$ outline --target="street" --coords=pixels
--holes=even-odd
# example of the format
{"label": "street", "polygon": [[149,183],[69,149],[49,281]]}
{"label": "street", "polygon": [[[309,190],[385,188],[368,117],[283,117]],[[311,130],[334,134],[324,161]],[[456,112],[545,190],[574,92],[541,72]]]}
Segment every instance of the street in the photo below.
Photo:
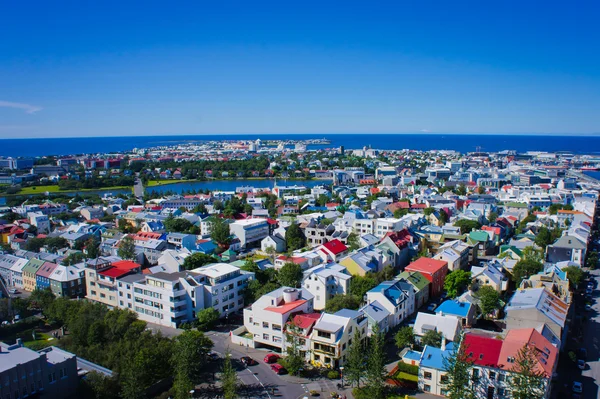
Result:
{"label": "street", "polygon": [[143,184],[140,178],[138,177],[135,178],[134,189],[134,196],[139,199],[142,199],[144,195],[144,189]]}
{"label": "street", "polygon": [[[597,285],[592,295],[592,310],[588,312],[589,316],[589,320],[585,324],[583,330],[583,346],[587,351],[587,365],[586,369],[582,371],[582,380],[584,387],[583,398],[597,399],[600,393],[598,385],[598,381],[600,381],[600,344],[599,340],[600,326],[600,292]],[[598,281],[600,281],[600,269],[590,271],[590,274]]]}

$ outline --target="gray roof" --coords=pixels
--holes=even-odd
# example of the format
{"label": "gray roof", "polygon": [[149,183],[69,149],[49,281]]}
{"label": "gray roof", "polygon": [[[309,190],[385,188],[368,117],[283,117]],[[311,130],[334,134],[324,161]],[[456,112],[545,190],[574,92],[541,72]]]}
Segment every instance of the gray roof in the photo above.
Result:
{"label": "gray roof", "polygon": [[378,324],[391,314],[377,301],[373,301],[360,309],[359,311],[363,313],[373,320]]}

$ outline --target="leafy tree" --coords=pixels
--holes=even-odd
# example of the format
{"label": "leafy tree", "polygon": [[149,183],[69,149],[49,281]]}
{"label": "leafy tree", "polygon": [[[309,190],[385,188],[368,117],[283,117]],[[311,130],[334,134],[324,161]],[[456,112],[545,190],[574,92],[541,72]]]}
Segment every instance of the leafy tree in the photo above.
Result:
{"label": "leafy tree", "polygon": [[193,330],[187,330],[174,339],[173,353],[171,359],[174,369],[174,386],[176,390],[176,397],[183,399],[188,397],[190,391],[200,379],[202,368],[206,362],[208,353],[213,346],[213,342],[201,332]]}
{"label": "leafy tree", "polygon": [[35,288],[31,294],[29,298],[29,302],[31,307],[42,310],[42,312],[47,311],[50,307],[55,298],[55,297],[50,288],[45,289]]}
{"label": "leafy tree", "polygon": [[425,216],[428,216],[432,214],[435,210],[436,209],[432,207],[428,207],[423,210]]}
{"label": "leafy tree", "polygon": [[234,399],[238,396],[236,394],[237,388],[237,376],[235,371],[232,365],[231,358],[231,354],[229,350],[227,350],[224,358],[221,378],[222,380],[223,395],[224,399]]}
{"label": "leafy tree", "polygon": [[412,348],[415,343],[415,336],[413,328],[409,326],[406,326],[399,329],[395,336],[395,342],[398,349],[401,350],[407,347]]}
{"label": "leafy tree", "polygon": [[500,297],[497,291],[492,287],[488,285],[484,285],[477,291],[475,295],[480,301],[479,305],[482,313],[485,317],[501,307]]}
{"label": "leafy tree", "polygon": [[197,313],[197,319],[198,329],[202,331],[207,331],[214,327],[218,321],[220,316],[219,312],[213,308],[205,308]]}
{"label": "leafy tree", "polygon": [[301,346],[300,341],[302,332],[299,327],[292,322],[286,328],[285,337],[286,335],[286,353],[285,364],[286,368],[291,375],[297,375],[304,365],[304,358],[301,353]]}
{"label": "leafy tree", "polygon": [[213,203],[213,208],[218,211],[220,211],[224,210],[224,206],[222,201],[218,200],[215,200]]}
{"label": "leafy tree", "polygon": [[535,260],[529,259],[522,259],[515,265],[512,271],[512,278],[518,286],[520,285],[522,280],[529,278],[531,275],[536,274],[543,270],[543,266],[541,262]]}
{"label": "leafy tree", "polygon": [[135,244],[133,239],[131,236],[127,235],[120,241],[119,246],[117,253],[122,259],[131,260],[135,259],[136,256],[135,251]]}
{"label": "leafy tree", "polygon": [[61,237],[51,237],[53,238],[48,238],[45,240],[45,244],[49,251],[51,252],[55,252],[60,249],[68,247],[69,243],[68,242],[65,238]]}
{"label": "leafy tree", "polygon": [[541,227],[538,231],[538,232],[534,240],[535,244],[544,249],[553,242],[552,235],[549,229],[544,227]]}
{"label": "leafy tree", "polygon": [[490,212],[490,213],[487,218],[490,223],[494,223],[498,218],[498,216],[499,216],[497,212]]}
{"label": "leafy tree", "polygon": [[366,384],[373,399],[381,399],[385,398],[385,379],[386,375],[385,346],[385,339],[384,334],[380,331],[379,327],[375,325],[372,332],[369,343],[369,355],[367,361],[367,367],[366,372],[367,382]]}
{"label": "leafy tree", "polygon": [[291,262],[286,262],[283,266],[278,273],[278,278],[279,282],[282,286],[289,287],[298,287],[302,280],[303,275],[302,271],[301,266],[295,263]]}
{"label": "leafy tree", "polygon": [[471,232],[472,230],[476,230],[481,228],[481,224],[479,222],[471,220],[466,219],[462,219],[455,222],[453,226],[459,227],[461,231],[461,234],[465,234]]}
{"label": "leafy tree", "polygon": [[471,272],[467,272],[459,269],[451,272],[447,274],[444,283],[444,288],[450,298],[454,298],[458,296],[464,292],[471,282]]}
{"label": "leafy tree", "polygon": [[63,259],[61,263],[63,265],[73,265],[81,262],[85,260],[85,257],[83,253],[79,252],[73,252]]}
{"label": "leafy tree", "polygon": [[357,310],[360,306],[361,300],[357,297],[353,295],[349,294],[346,295],[342,294],[336,294],[330,299],[326,302],[325,312],[331,313],[335,313],[342,309],[348,309]]}
{"label": "leafy tree", "polygon": [[216,217],[211,220],[211,238],[219,245],[224,247],[228,245],[231,241],[231,236],[229,223],[225,220],[221,218]]}
{"label": "leafy tree", "polygon": [[171,214],[164,222],[165,229],[169,232],[176,232],[181,233],[189,230],[193,226],[191,222],[185,219],[181,218],[174,218]]}
{"label": "leafy tree", "polygon": [[193,214],[194,213],[200,214],[204,215],[208,213],[207,209],[204,203],[201,203],[192,209]]}
{"label": "leafy tree", "polygon": [[393,214],[394,218],[400,218],[408,214],[409,212],[409,210],[408,209],[400,208],[398,209],[396,209]]}
{"label": "leafy tree", "polygon": [[264,252],[271,258],[273,265],[275,262],[275,256],[277,253],[276,249],[272,246],[268,246],[265,250]]}
{"label": "leafy tree", "polygon": [[192,254],[187,256],[184,261],[182,267],[186,270],[192,270],[203,266],[209,264],[218,262],[218,259],[210,255],[198,252]]}
{"label": "leafy tree", "polygon": [[354,251],[360,247],[359,236],[355,233],[353,232],[349,234],[347,239],[348,247],[350,251]]}
{"label": "leafy tree", "polygon": [[441,209],[438,210],[439,216],[439,220],[441,224],[446,224],[448,221],[449,216],[448,215],[445,210]]}
{"label": "leafy tree", "polygon": [[294,223],[287,228],[285,235],[286,244],[289,251],[293,251],[302,248],[306,245],[306,239],[304,234],[300,228],[298,224]]}
{"label": "leafy tree", "polygon": [[39,252],[41,248],[45,245],[45,239],[41,238],[31,238],[29,239],[28,239],[25,245],[25,249],[29,251],[35,252]]}
{"label": "leafy tree", "polygon": [[535,348],[525,344],[518,352],[513,366],[511,370],[514,373],[509,380],[509,384],[512,397],[516,399],[542,399],[544,396],[544,374],[537,369],[537,357]]}
{"label": "leafy tree", "polygon": [[355,296],[361,299],[366,295],[366,292],[377,286],[378,282],[374,277],[375,276],[368,275],[364,276],[353,276],[350,283],[350,293]]}
{"label": "leafy tree", "polygon": [[591,269],[595,269],[597,266],[599,258],[598,253],[597,251],[589,251],[586,257],[586,261],[585,263],[587,267]]}
{"label": "leafy tree", "polygon": [[360,387],[360,380],[364,377],[366,370],[366,353],[362,337],[360,331],[357,329],[354,334],[352,341],[349,345],[345,370],[346,377],[349,383],[353,386]]}
{"label": "leafy tree", "polygon": [[446,371],[446,380],[443,384],[445,390],[447,391],[446,396],[450,399],[474,399],[477,397],[474,389],[474,385],[471,379],[473,365],[473,361],[467,354],[468,349],[464,345],[460,345],[459,349],[451,351],[449,356],[443,359],[444,370]]}
{"label": "leafy tree", "polygon": [[478,194],[484,194],[485,192],[485,188],[482,186],[478,186],[477,191]]}
{"label": "leafy tree", "polygon": [[97,236],[93,235],[86,241],[85,248],[85,250],[88,258],[92,259],[96,259],[99,256],[100,252],[100,241]]}
{"label": "leafy tree", "polygon": [[584,275],[583,271],[579,267],[575,266],[568,266],[568,267],[561,269],[567,273],[567,277],[569,281],[571,288],[574,289],[580,284],[583,279]]}
{"label": "leafy tree", "polygon": [[426,345],[436,347],[440,349],[443,336],[442,333],[435,330],[428,330],[423,336],[421,339],[421,345],[424,346]]}

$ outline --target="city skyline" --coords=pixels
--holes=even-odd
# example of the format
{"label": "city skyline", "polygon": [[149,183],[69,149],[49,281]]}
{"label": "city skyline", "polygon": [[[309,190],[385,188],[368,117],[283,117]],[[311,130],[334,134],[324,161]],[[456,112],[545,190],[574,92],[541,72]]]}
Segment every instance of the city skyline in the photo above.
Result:
{"label": "city skyline", "polygon": [[533,5],[471,5],[465,2],[446,6],[373,4],[366,8],[350,1],[344,8],[307,2],[303,7],[284,8],[278,3],[187,5],[172,10],[153,2],[120,4],[110,2],[94,7],[77,4],[59,9],[40,3],[32,13],[21,4],[3,5],[5,15],[13,15],[0,28],[1,34],[12,39],[0,43],[4,61],[0,64],[0,138],[245,134],[349,134],[358,133],[513,134],[562,134],[595,135],[600,133],[597,105],[600,101],[599,47],[593,19],[597,4],[566,8],[550,4],[541,9]]}

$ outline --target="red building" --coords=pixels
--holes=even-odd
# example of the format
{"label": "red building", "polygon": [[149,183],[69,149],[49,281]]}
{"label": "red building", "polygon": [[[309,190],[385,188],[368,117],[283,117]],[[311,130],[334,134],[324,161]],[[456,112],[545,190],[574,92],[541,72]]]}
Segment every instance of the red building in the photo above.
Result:
{"label": "red building", "polygon": [[422,257],[408,265],[405,269],[407,271],[419,272],[425,276],[430,282],[430,297],[438,297],[442,292],[445,278],[448,272],[448,263],[445,261]]}

